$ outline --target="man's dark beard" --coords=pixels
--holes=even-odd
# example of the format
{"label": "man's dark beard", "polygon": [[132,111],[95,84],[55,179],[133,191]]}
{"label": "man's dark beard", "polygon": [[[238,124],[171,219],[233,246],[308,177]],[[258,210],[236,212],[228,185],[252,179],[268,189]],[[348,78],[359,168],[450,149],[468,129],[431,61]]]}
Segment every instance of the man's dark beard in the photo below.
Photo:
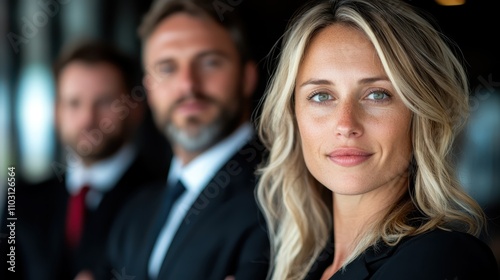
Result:
{"label": "man's dark beard", "polygon": [[66,147],[66,151],[71,151],[80,160],[82,160],[86,163],[91,163],[108,158],[115,154],[118,150],[124,146],[128,139],[126,135],[120,134],[122,135],[111,135],[113,136],[106,135],[97,143],[86,140],[84,145],[81,145],[83,140],[73,141],[63,143]]}

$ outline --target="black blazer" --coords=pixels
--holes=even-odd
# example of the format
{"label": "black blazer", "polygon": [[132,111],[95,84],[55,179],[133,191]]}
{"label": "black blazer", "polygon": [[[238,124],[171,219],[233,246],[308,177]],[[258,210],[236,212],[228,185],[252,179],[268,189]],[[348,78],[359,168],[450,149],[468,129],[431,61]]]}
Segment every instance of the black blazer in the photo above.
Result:
{"label": "black blazer", "polygon": [[[1,273],[7,276],[3,279],[54,280],[64,280],[73,279],[77,273],[83,269],[89,269],[95,273],[103,265],[107,240],[112,222],[130,196],[139,189],[144,182],[164,177],[164,175],[154,173],[144,158],[137,157],[113,189],[105,193],[97,209],[88,213],[81,243],[74,253],[65,248],[65,240],[64,236],[66,209],[69,196],[65,186],[65,179],[53,178],[38,184],[21,186],[16,187],[16,214],[17,218],[16,229],[16,273],[6,272],[7,268],[5,263],[0,264]],[[2,258],[6,249],[2,243]]]}
{"label": "black blazer", "polygon": [[[262,144],[255,140],[245,146],[220,169],[198,197],[177,230],[161,267],[158,279],[187,280],[223,280],[226,275],[234,275],[239,280],[252,279],[265,279],[268,270],[269,246],[264,220],[257,206],[254,194],[256,179],[254,172],[261,159]],[[110,266],[107,270],[119,275],[134,276],[136,280],[148,279],[148,265],[151,253],[159,232],[149,229],[160,216],[156,211],[164,196],[165,181],[159,182],[163,189],[150,189],[137,196],[126,208],[113,227],[110,237],[111,242],[109,248]]]}
{"label": "black blazer", "polygon": [[[351,263],[346,266],[345,271],[339,270],[329,280],[360,280],[364,279],[381,280],[397,280],[401,279],[412,280],[499,280],[500,278],[494,256],[490,248],[483,242],[471,235],[459,232],[453,232],[438,229],[412,237],[405,238],[395,246],[389,246],[381,243],[375,250],[372,246]],[[333,246],[331,242],[320,255],[305,279],[310,280],[320,279],[324,271],[333,261]]]}

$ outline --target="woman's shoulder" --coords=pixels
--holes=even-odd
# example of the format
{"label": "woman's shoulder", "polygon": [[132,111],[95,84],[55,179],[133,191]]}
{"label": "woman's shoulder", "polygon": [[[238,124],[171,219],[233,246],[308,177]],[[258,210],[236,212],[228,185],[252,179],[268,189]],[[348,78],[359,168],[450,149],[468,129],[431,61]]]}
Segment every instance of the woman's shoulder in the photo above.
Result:
{"label": "woman's shoulder", "polygon": [[491,250],[486,243],[473,235],[462,232],[439,229],[435,229],[431,231],[417,235],[408,237],[404,240],[403,240],[398,248],[398,251],[417,249],[425,251],[425,247],[432,246],[432,250],[435,252],[442,250],[443,253],[453,251],[464,253],[470,250],[475,251],[483,251],[487,252]]}
{"label": "woman's shoulder", "polygon": [[490,248],[484,242],[472,235],[460,232],[436,229],[429,232],[406,238],[399,243],[394,249],[393,253],[380,268],[377,272],[379,278],[375,277],[377,279],[397,279],[403,275],[408,279],[492,279],[496,280],[500,279],[495,258]]}

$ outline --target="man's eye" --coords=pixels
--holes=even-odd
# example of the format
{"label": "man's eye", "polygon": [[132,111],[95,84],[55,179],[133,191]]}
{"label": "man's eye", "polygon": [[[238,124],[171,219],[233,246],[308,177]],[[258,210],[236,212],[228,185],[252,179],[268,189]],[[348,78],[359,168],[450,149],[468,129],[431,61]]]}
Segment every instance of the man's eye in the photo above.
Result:
{"label": "man's eye", "polygon": [[101,108],[108,108],[108,107],[112,105],[110,104],[114,101],[113,100],[112,98],[104,98],[100,100],[99,100],[96,105]]}
{"label": "man's eye", "polygon": [[171,73],[175,71],[175,66],[170,64],[163,64],[158,66],[158,72],[162,74],[167,74]]}
{"label": "man's eye", "polygon": [[220,66],[221,64],[221,62],[219,60],[215,59],[210,59],[202,62],[202,66],[206,68],[215,68]]}
{"label": "man's eye", "polygon": [[67,102],[68,107],[73,108],[78,108],[80,104],[79,100],[73,99]]}
{"label": "man's eye", "polygon": [[317,102],[323,102],[332,99],[331,95],[327,93],[320,92],[313,95],[308,99]]}

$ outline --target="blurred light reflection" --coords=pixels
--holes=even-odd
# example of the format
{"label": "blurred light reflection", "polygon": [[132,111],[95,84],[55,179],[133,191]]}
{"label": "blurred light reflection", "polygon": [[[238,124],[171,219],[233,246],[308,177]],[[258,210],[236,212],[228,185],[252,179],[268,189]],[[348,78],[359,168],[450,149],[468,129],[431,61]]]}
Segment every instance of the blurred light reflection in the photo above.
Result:
{"label": "blurred light reflection", "polygon": [[51,73],[47,66],[40,64],[31,64],[22,71],[20,76],[19,89],[16,102],[16,119],[19,132],[20,164],[19,169],[24,171],[24,175],[27,180],[42,178],[48,176],[51,172],[50,167],[53,160],[55,139],[53,131],[54,113],[53,96],[54,88]]}

